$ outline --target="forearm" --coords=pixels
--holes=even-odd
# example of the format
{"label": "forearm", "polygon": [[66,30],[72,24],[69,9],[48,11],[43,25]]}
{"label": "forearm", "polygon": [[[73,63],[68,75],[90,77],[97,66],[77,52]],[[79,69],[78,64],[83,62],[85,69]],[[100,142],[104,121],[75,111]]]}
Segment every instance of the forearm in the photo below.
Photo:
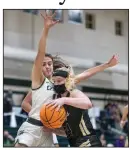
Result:
{"label": "forearm", "polygon": [[32,88],[36,88],[40,86],[40,85],[43,81],[44,79],[42,71],[42,65],[45,54],[46,45],[47,37],[49,29],[46,29],[46,28],[42,31],[42,35],[39,42],[38,52],[35,60],[34,63],[32,71]]}
{"label": "forearm", "polygon": [[97,73],[98,73],[105,70],[105,69],[109,68],[109,67],[108,63],[106,63],[101,65],[100,65],[89,69],[80,74],[76,75],[75,78],[75,84],[79,84],[78,83],[91,77]]}
{"label": "forearm", "polygon": [[28,114],[30,112],[32,107],[29,103],[24,101],[21,106],[23,110],[27,112]]}
{"label": "forearm", "polygon": [[89,69],[85,71],[87,76],[85,77],[92,77],[90,76],[94,75],[99,72],[103,71],[108,68],[109,68],[109,66],[106,62],[105,64],[100,65]]}
{"label": "forearm", "polygon": [[60,129],[53,129],[53,131],[51,131],[57,135],[61,136],[66,137],[66,134],[63,128],[58,128]]}
{"label": "forearm", "polygon": [[88,109],[92,107],[92,104],[90,100],[88,99],[90,98],[69,98],[65,97],[64,100],[64,104],[72,106],[77,108],[84,109]]}
{"label": "forearm", "polygon": [[44,28],[42,32],[42,33],[39,43],[38,49],[38,53],[36,58],[35,63],[39,63],[40,65],[41,66],[42,66],[41,63],[42,64],[44,56],[45,56],[46,47],[46,43],[49,30],[50,29]]}
{"label": "forearm", "polygon": [[121,120],[124,121],[126,121],[128,113],[128,105],[124,107],[122,118]]}
{"label": "forearm", "polygon": [[87,71],[93,74],[93,73],[97,73],[98,72],[103,71],[108,68],[109,68],[109,67],[108,63],[103,63],[105,64],[102,64],[98,66],[88,69]]}
{"label": "forearm", "polygon": [[47,38],[49,30],[48,28],[44,28],[42,32],[42,33],[39,43],[39,47],[38,47],[40,52],[44,52],[45,54],[46,44]]}

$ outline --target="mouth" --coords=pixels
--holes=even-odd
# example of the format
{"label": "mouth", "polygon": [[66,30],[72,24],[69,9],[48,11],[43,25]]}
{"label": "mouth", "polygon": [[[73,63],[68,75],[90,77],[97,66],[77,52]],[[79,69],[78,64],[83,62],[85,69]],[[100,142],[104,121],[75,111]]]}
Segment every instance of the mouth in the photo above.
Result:
{"label": "mouth", "polygon": [[50,72],[51,74],[51,70],[47,70],[48,75]]}

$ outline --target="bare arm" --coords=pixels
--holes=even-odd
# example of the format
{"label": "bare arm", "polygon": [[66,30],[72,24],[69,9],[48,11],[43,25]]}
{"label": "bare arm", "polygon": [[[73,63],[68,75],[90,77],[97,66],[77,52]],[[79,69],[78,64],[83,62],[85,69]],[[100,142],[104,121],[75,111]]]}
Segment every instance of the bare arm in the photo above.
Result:
{"label": "bare arm", "polygon": [[38,52],[33,66],[32,73],[32,88],[34,88],[34,89],[40,86],[44,79],[44,77],[42,73],[42,65],[43,59],[45,55],[46,42],[48,34],[48,30],[49,31],[47,28],[43,28],[45,29],[43,30],[41,38],[39,44]]}
{"label": "bare arm", "polygon": [[89,69],[80,74],[76,75],[75,80],[75,84],[79,84],[78,83],[91,77],[97,73],[101,72],[110,67],[111,67],[115,66],[118,62],[117,56],[114,55],[108,62],[103,64]]}
{"label": "bare arm", "polygon": [[64,105],[64,104],[72,106],[78,108],[84,109],[88,109],[92,107],[92,104],[90,100],[85,94],[78,90],[74,90],[71,94],[71,97],[64,97],[56,99],[47,103],[48,108],[49,107],[52,106],[52,110],[53,108],[57,108],[57,112],[60,108],[60,107]]}
{"label": "bare arm", "polygon": [[64,127],[62,127],[58,129],[54,129],[51,131],[57,135],[61,136],[66,137],[66,134],[63,128]]}
{"label": "bare arm", "polygon": [[24,99],[21,105],[21,106],[25,112],[26,111],[28,114],[31,110],[32,106],[31,107],[32,99],[32,94],[30,90]]}
{"label": "bare arm", "polygon": [[54,134],[58,134],[57,135],[66,137],[66,134],[63,128],[63,127],[55,129],[51,129],[44,126],[43,129],[44,132],[53,132]]}
{"label": "bare arm", "polygon": [[44,14],[46,15],[41,14],[44,20],[44,29],[43,29],[41,37],[39,42],[38,51],[36,58],[34,62],[33,68],[32,71],[32,88],[34,88],[34,89],[39,87],[43,81],[45,77],[43,76],[42,69],[42,65],[44,57],[45,57],[46,43],[48,35],[49,29],[57,23],[58,23],[58,21],[54,21],[53,18],[55,16],[55,12],[54,14],[51,13],[50,15]]}
{"label": "bare arm", "polygon": [[84,109],[88,109],[92,107],[92,104],[90,100],[84,93],[79,90],[75,89],[77,90],[72,91],[71,93],[71,97],[63,97],[64,101],[64,104],[72,106],[78,108]]}

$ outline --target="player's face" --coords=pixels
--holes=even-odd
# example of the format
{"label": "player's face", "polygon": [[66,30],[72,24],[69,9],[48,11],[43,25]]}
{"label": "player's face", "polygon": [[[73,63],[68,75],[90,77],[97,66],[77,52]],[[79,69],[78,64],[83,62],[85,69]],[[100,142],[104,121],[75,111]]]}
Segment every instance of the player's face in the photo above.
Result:
{"label": "player's face", "polygon": [[43,65],[42,69],[43,73],[45,76],[45,77],[50,78],[52,76],[53,70],[53,62],[51,58],[47,57],[45,57],[43,61]]}
{"label": "player's face", "polygon": [[60,85],[65,84],[66,80],[66,78],[58,76],[55,76],[52,78],[54,85]]}

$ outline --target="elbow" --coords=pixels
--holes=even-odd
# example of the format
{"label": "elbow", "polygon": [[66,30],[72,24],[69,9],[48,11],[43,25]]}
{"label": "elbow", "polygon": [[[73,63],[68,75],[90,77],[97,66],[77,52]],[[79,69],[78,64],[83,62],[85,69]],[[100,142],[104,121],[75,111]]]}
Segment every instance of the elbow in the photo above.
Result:
{"label": "elbow", "polygon": [[22,109],[24,109],[26,104],[25,104],[24,100],[21,105]]}
{"label": "elbow", "polygon": [[91,102],[88,104],[88,109],[92,108],[93,106]]}
{"label": "elbow", "polygon": [[91,102],[91,101],[87,102],[86,105],[83,105],[86,107],[83,109],[89,109],[93,107],[92,103]]}

